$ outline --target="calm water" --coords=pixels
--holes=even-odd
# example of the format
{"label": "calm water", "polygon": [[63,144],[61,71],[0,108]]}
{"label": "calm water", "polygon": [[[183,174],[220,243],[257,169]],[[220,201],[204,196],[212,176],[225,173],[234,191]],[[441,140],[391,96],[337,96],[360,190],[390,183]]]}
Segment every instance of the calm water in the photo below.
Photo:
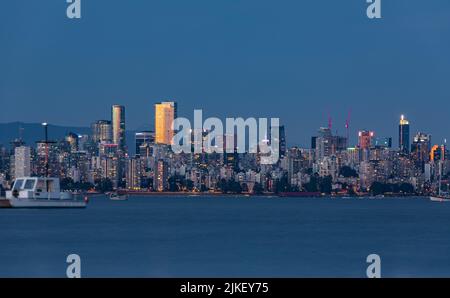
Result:
{"label": "calm water", "polygon": [[376,200],[340,199],[216,198],[198,197],[194,198],[153,197],[149,198],[132,198],[126,202],[115,202],[102,198],[93,199],[86,210],[28,210],[0,209],[0,277],[64,277],[66,270],[66,256],[73,253],[80,254],[82,261],[82,276],[87,277],[336,277],[365,277],[366,257],[374,252],[382,257],[382,272],[384,277],[427,277],[450,276],[450,204],[429,202],[425,199],[394,199]]}

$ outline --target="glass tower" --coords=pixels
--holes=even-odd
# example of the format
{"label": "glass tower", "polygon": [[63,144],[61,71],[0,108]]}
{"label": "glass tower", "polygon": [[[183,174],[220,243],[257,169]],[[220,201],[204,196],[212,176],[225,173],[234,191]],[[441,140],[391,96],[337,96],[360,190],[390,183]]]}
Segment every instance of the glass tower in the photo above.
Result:
{"label": "glass tower", "polygon": [[406,119],[404,115],[402,115],[400,120],[399,129],[399,148],[402,153],[410,153],[410,124],[408,120]]}

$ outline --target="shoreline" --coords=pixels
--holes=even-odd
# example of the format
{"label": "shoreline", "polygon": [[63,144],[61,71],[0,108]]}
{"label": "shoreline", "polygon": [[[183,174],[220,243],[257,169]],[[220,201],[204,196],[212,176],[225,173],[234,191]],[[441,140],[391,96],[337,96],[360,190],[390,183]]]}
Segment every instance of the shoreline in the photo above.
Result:
{"label": "shoreline", "polygon": [[[266,193],[257,195],[245,193],[240,194],[226,193],[218,193],[216,192],[212,193],[204,192],[200,193],[184,192],[138,192],[118,191],[119,194],[128,195],[131,197],[202,197],[237,197],[260,198],[278,198],[282,199],[297,198],[314,198],[318,199],[325,198],[348,199],[378,199],[401,198],[429,198],[431,195],[422,195],[416,194],[410,195],[392,194],[380,196],[374,196],[369,194],[359,195],[338,195],[299,193],[282,193],[284,194]],[[90,197],[103,196],[109,196],[110,193],[95,193],[89,194],[85,194]]]}

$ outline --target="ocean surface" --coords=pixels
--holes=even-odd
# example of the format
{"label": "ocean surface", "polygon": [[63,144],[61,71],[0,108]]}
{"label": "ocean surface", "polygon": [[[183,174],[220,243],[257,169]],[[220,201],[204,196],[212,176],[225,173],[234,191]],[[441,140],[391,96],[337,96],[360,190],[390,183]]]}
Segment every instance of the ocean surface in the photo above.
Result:
{"label": "ocean surface", "polygon": [[66,259],[69,254],[78,254],[81,258],[81,272],[83,277],[366,277],[366,257],[371,254],[378,254],[381,258],[382,277],[450,277],[450,204],[431,202],[425,198],[403,199],[334,199],[215,197],[162,197],[131,197],[129,201],[111,201],[103,197],[92,199],[87,209],[75,210],[42,209],[38,210],[0,209],[0,277],[66,277]]}

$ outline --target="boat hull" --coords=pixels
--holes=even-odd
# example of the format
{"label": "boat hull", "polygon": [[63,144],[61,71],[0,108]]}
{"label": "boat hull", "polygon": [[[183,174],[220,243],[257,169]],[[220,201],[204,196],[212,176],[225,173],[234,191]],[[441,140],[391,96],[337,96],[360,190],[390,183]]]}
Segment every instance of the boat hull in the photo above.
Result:
{"label": "boat hull", "polygon": [[0,208],[86,208],[87,202],[83,201],[73,200],[47,200],[25,199],[6,199],[4,200],[0,200]]}
{"label": "boat hull", "polygon": [[430,200],[434,202],[450,202],[450,198],[438,197],[433,196],[429,198],[431,199]]}
{"label": "boat hull", "polygon": [[12,207],[9,200],[5,199],[0,199],[0,208],[12,208]]}

